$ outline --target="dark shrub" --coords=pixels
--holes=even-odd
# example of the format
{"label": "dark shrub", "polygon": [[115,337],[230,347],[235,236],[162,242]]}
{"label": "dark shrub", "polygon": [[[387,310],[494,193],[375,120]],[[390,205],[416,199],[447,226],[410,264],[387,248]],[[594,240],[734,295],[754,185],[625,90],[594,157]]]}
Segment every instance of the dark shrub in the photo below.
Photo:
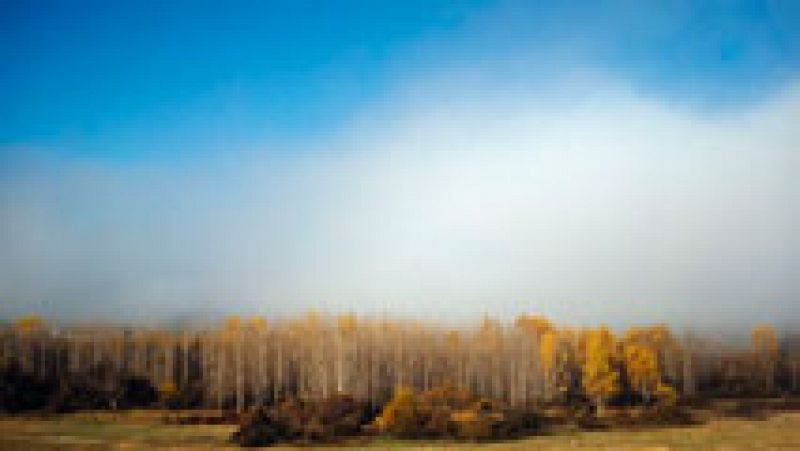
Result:
{"label": "dark shrub", "polygon": [[371,420],[367,404],[356,400],[352,397],[348,395],[336,395],[322,401],[315,406],[316,416],[320,421],[324,429],[325,435],[332,437],[353,436],[361,432],[362,424]]}
{"label": "dark shrub", "polygon": [[232,440],[242,446],[268,446],[283,440],[287,440],[287,432],[284,425],[276,421],[267,409],[262,407],[242,416],[239,429],[232,437]]}
{"label": "dark shrub", "polygon": [[280,442],[329,443],[343,437],[349,437],[359,434],[363,423],[370,420],[368,405],[345,395],[337,395],[327,399],[313,402],[290,399],[271,407],[260,407],[242,416],[239,429],[231,439],[243,446],[265,446]]}
{"label": "dark shrub", "polygon": [[537,433],[542,429],[544,421],[541,415],[534,409],[527,407],[520,407],[505,410],[505,420],[502,425],[503,429],[501,435],[508,438],[525,436]]}
{"label": "dark shrub", "polygon": [[143,378],[122,376],[102,371],[102,368],[77,375],[65,376],[58,379],[41,379],[23,372],[15,365],[7,365],[0,372],[0,411],[17,412],[35,410],[44,410],[60,413],[91,409],[125,408],[144,407],[151,405],[155,399],[155,391],[148,381]]}
{"label": "dark shrub", "polygon": [[57,391],[49,401],[48,409],[54,412],[61,413],[74,412],[80,410],[87,410],[106,409],[114,405],[114,399],[112,393],[101,390],[95,382],[88,378],[82,377],[77,377],[69,380],[63,378],[60,383]]}
{"label": "dark shrub", "polygon": [[57,384],[51,380],[40,380],[33,376],[22,371],[18,365],[10,364],[2,367],[0,371],[0,411],[11,413],[42,409],[56,390]]}
{"label": "dark shrub", "polygon": [[157,401],[157,392],[148,379],[140,377],[128,376],[121,379],[118,389],[114,396],[116,400],[117,407],[125,409],[129,408],[148,407]]}

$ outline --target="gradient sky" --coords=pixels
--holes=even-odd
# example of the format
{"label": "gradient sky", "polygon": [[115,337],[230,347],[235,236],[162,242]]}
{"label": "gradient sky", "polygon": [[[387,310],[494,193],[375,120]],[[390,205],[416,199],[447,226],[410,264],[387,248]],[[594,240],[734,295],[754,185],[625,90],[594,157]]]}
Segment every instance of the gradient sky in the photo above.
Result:
{"label": "gradient sky", "polygon": [[787,323],[800,320],[800,191],[796,180],[800,159],[800,3],[791,1],[557,2],[473,1],[135,1],[0,1],[0,316],[32,311],[65,318],[96,316],[166,317],[227,312],[286,314],[310,308],[419,315],[542,312],[560,321],[652,321],[734,323],[763,320]]}

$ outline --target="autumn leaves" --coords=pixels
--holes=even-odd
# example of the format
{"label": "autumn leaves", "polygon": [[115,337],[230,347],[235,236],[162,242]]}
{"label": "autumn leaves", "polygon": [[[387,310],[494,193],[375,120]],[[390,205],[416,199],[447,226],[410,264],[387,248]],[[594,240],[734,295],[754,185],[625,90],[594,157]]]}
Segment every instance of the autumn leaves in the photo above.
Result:
{"label": "autumn leaves", "polygon": [[[147,379],[165,398],[198,388],[203,406],[238,410],[287,398],[322,399],[338,394],[348,394],[373,406],[382,406],[400,385],[422,392],[445,387],[516,406],[538,403],[581,404],[589,401],[601,412],[610,401],[638,404],[671,403],[680,395],[689,397],[705,393],[715,394],[747,389],[765,395],[779,390],[798,390],[800,345],[780,345],[775,329],[765,325],[753,328],[749,346],[720,343],[705,337],[684,335],[678,338],[664,325],[630,328],[617,335],[607,327],[581,328],[558,326],[541,316],[522,314],[509,323],[486,316],[478,324],[451,328],[431,323],[340,315],[330,316],[313,313],[300,317],[267,322],[263,317],[229,317],[218,325],[190,330],[165,330],[100,326],[53,328],[37,316],[24,317],[0,329],[2,364],[13,364],[41,378],[56,378],[63,374],[81,375],[100,368]],[[107,377],[103,384],[113,385],[113,378]]]}

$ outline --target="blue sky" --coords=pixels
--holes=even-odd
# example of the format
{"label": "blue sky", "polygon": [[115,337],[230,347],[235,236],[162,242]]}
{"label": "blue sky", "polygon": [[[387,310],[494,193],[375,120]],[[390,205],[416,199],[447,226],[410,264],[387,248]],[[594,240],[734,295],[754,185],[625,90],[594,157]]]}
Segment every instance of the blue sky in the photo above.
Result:
{"label": "blue sky", "polygon": [[110,157],[152,156],[189,146],[195,149],[255,141],[292,139],[334,130],[368,104],[411,77],[452,67],[495,71],[510,79],[559,78],[559,70],[579,65],[603,69],[656,96],[697,105],[712,105],[752,101],[790,80],[797,73],[800,50],[800,6],[790,1],[632,2],[343,1],[339,2],[292,1],[214,2],[201,1],[129,2],[3,1],[0,35],[2,61],[0,141],[3,145],[32,145],[70,154]]}
{"label": "blue sky", "polygon": [[717,323],[797,320],[800,291],[800,194],[795,173],[800,164],[800,3],[789,1],[560,2],[460,1],[57,2],[0,0],[0,309],[0,316],[36,311],[51,316],[166,316],[250,312],[281,315],[308,309],[474,316],[489,311],[506,316],[525,311],[541,312],[564,322],[696,321],[713,317]]}
{"label": "blue sky", "polygon": [[218,2],[4,2],[2,35],[4,120],[1,135],[4,143],[68,144],[72,152],[108,155],[150,153],[162,138],[181,144],[206,139],[205,127],[232,129],[239,137],[290,136],[330,128],[386,86],[393,53],[429,32],[444,32],[456,26],[476,3],[416,2],[237,2],[224,6]]}

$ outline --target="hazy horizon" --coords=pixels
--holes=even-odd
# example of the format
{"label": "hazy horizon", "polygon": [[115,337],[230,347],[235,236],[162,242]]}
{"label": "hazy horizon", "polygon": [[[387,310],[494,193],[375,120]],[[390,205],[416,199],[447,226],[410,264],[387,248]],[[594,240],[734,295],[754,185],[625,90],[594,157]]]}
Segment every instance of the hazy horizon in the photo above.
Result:
{"label": "hazy horizon", "polygon": [[434,318],[476,318],[484,312],[506,318],[523,312],[544,314],[560,324],[662,322],[683,325],[796,324],[800,319],[800,183],[800,7],[790,2],[670,3],[620,2],[533,6],[524,2],[400,2],[384,9],[353,1],[336,8],[320,3],[245,2],[229,7],[175,3],[161,7],[124,2],[77,10],[58,4],[14,1],[2,4],[0,112],[0,318],[35,312],[52,318],[174,318],[229,314],[289,315],[310,310]]}

